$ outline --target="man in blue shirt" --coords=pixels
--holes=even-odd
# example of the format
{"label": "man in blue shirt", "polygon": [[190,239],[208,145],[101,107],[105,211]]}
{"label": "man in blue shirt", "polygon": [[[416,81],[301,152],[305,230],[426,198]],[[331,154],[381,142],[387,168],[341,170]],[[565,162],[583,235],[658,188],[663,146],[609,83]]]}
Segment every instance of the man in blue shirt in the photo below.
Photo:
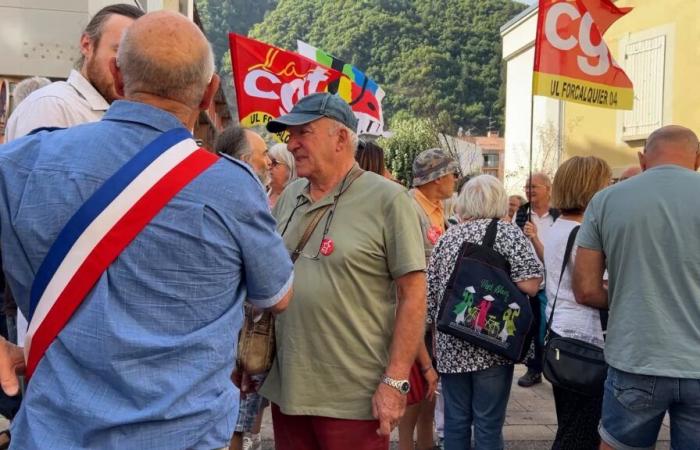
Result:
{"label": "man in blue shirt", "polygon": [[[22,408],[12,425],[12,448],[76,449],[217,449],[226,447],[236,420],[238,392],[229,379],[235,355],[235,342],[241,326],[244,297],[258,307],[281,313],[291,297],[292,265],[267,206],[265,194],[255,175],[245,166],[222,158],[187,185],[154,217],[101,276],[78,309],[48,349],[34,372]],[[127,100],[115,102],[102,121],[53,132],[41,132],[0,147],[0,236],[4,258],[14,261],[6,274],[20,308],[27,314],[31,286],[37,270],[60,230],[87,198],[136,153],[167,130],[184,127],[191,130],[200,111],[207,108],[218,86],[210,47],[199,30],[183,16],[160,11],[138,19],[126,33],[111,68],[119,91]],[[17,391],[17,382],[10,370],[22,367],[21,349],[0,340],[0,382],[9,395]]]}

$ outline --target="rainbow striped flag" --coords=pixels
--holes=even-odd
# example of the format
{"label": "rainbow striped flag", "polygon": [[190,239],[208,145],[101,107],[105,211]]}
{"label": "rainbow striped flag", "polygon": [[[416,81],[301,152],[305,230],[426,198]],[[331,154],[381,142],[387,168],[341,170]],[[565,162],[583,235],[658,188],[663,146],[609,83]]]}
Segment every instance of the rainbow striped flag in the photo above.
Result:
{"label": "rainbow striped flag", "polygon": [[[316,62],[321,65],[335,70],[346,75],[329,84],[328,91],[332,93],[337,93],[350,104],[359,120],[358,126],[359,134],[384,135],[384,122],[381,102],[386,94],[379,85],[362,71],[322,50],[297,39],[297,52],[303,56]],[[364,106],[359,108],[355,106]],[[365,108],[366,112],[362,113]]]}

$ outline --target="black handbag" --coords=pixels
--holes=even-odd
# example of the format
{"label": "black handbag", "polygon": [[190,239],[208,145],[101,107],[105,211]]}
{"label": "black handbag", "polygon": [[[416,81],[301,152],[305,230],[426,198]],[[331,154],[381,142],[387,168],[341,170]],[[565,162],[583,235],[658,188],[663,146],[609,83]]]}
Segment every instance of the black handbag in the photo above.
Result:
{"label": "black handbag", "polygon": [[[558,286],[547,325],[547,333],[543,371],[543,375],[553,385],[580,394],[593,397],[599,397],[603,395],[604,384],[607,374],[607,366],[602,348],[578,339],[559,336],[554,336],[551,326],[561,281],[568,263],[579,226],[571,231],[567,243]],[[601,324],[605,331],[605,326],[601,313]]]}
{"label": "black handbag", "polygon": [[461,339],[516,362],[521,361],[526,355],[532,335],[530,331],[533,320],[533,314],[527,296],[519,290],[510,277],[510,266],[506,259],[493,249],[496,236],[499,219],[493,219],[487,229],[481,245],[467,242],[463,244],[441,301],[437,319],[437,330]]}

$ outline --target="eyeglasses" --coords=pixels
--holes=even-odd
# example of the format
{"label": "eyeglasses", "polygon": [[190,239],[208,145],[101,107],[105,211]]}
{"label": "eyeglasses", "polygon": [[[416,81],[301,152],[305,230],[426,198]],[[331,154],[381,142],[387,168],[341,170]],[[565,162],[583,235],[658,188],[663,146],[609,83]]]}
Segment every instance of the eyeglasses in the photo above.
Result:
{"label": "eyeglasses", "polygon": [[543,185],[525,185],[524,184],[523,189],[527,191],[528,190],[537,188],[541,188],[546,187]]}
{"label": "eyeglasses", "polygon": [[[351,171],[349,171],[343,179],[338,194],[335,195],[333,202],[329,210],[324,226],[320,244],[316,254],[315,255],[311,255],[304,253],[303,248],[293,252],[304,258],[317,261],[320,260],[320,257],[323,247],[328,244],[327,240],[334,213],[340,198],[347,189],[345,183]],[[309,202],[304,196],[300,196],[282,231],[281,234],[283,237],[287,229],[298,208]]]}

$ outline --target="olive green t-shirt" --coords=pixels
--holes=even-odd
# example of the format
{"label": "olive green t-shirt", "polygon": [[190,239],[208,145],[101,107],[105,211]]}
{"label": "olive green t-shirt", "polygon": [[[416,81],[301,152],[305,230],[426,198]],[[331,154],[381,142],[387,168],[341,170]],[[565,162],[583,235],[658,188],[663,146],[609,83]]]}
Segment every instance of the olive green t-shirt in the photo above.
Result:
{"label": "olive green t-shirt", "polygon": [[[316,260],[330,210],[326,211],[295,264],[294,293],[288,309],[276,318],[277,356],[261,391],[262,395],[278,405],[283,413],[293,415],[312,415],[348,419],[372,419],[371,400],[387,364],[394,325],[396,301],[394,279],[411,272],[425,270],[422,240],[417,215],[406,190],[401,186],[371,172],[365,172],[340,193],[326,237],[333,240],[334,250],[327,256],[321,253]],[[343,182],[321,200],[313,203],[308,193],[308,180],[300,179],[288,186],[279,199],[273,212],[287,247],[290,251],[295,248],[315,211],[324,205],[332,204]]]}

